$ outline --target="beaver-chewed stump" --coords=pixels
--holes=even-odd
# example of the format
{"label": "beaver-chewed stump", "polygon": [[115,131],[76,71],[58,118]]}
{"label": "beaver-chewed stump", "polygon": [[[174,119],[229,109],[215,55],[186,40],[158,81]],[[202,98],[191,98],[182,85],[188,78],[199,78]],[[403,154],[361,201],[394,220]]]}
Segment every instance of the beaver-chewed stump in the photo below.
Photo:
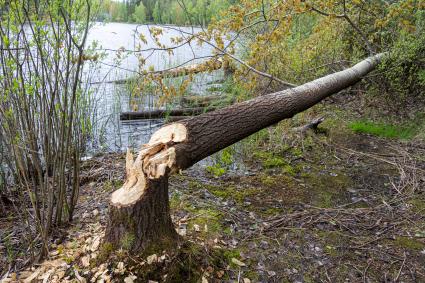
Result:
{"label": "beaver-chewed stump", "polygon": [[143,146],[135,161],[131,152],[127,150],[126,165],[126,181],[123,186],[112,194],[110,202],[108,224],[105,236],[105,241],[111,243],[115,248],[123,246],[133,252],[141,251],[151,246],[156,246],[160,243],[174,241],[178,236],[173,225],[170,214],[168,190],[168,175],[174,167],[175,154],[173,149],[170,145],[182,141],[186,137],[184,132],[179,134],[179,127],[171,126],[159,131],[153,135],[149,143]]}
{"label": "beaver-chewed stump", "polygon": [[115,247],[126,246],[132,253],[144,250],[151,245],[160,246],[163,240],[176,240],[177,236],[171,220],[168,197],[168,178],[169,174],[188,168],[206,157],[239,141],[260,130],[292,116],[311,107],[327,97],[354,84],[375,68],[384,54],[377,54],[343,71],[326,76],[294,88],[262,96],[215,111],[207,113],[164,126],[153,134],[148,144],[143,145],[136,159],[128,151],[126,163],[127,178],[123,187],[113,193],[111,198],[110,205],[109,221],[106,232],[106,241],[111,243]]}

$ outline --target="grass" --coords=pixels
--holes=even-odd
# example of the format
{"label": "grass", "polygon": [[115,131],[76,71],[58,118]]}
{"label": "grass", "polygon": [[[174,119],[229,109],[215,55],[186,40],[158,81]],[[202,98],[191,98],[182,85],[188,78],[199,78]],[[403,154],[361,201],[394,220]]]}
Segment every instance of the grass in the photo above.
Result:
{"label": "grass", "polygon": [[406,126],[393,125],[389,124],[381,123],[376,123],[369,121],[356,121],[349,124],[349,128],[355,132],[358,133],[372,134],[373,135],[386,138],[399,139],[407,140],[412,138],[415,136],[416,132],[415,128],[411,126],[406,127]]}

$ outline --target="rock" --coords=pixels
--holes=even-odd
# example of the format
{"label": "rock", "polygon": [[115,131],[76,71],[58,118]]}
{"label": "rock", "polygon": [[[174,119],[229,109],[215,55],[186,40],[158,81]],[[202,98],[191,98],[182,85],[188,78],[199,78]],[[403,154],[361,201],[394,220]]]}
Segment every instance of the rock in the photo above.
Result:
{"label": "rock", "polygon": [[202,278],[202,283],[208,283],[208,281],[203,275]]}
{"label": "rock", "polygon": [[243,278],[243,282],[246,283],[251,283],[251,280],[248,278]]}
{"label": "rock", "polygon": [[241,267],[245,267],[246,265],[246,264],[239,260],[235,258],[233,258],[231,259],[232,263],[233,263]]}
{"label": "rock", "polygon": [[85,211],[82,215],[83,220],[84,219],[90,217],[90,214],[86,212]]}

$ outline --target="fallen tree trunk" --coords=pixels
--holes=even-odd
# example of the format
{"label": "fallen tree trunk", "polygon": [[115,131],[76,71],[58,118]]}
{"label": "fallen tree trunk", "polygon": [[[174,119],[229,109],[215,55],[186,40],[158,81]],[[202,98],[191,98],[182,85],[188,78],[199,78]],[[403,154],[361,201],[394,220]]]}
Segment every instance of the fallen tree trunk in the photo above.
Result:
{"label": "fallen tree trunk", "polygon": [[215,107],[196,107],[194,108],[187,108],[168,110],[160,110],[162,109],[155,110],[151,110],[132,112],[123,112],[119,115],[121,120],[127,120],[150,119],[155,119],[164,118],[168,116],[187,116],[198,115],[207,112],[215,110]]}
{"label": "fallen tree trunk", "polygon": [[260,130],[307,109],[329,96],[356,83],[377,66],[384,54],[379,54],[362,61],[354,66],[343,71],[329,75],[297,87],[283,91],[262,96],[215,111],[167,125],[161,128],[153,134],[148,144],[144,145],[134,162],[131,154],[127,153],[127,180],[123,187],[113,193],[111,198],[109,218],[105,240],[116,246],[120,246],[120,240],[127,235],[132,235],[134,239],[131,251],[136,252],[147,247],[160,240],[172,240],[176,239],[176,233],[171,224],[168,205],[168,178],[169,174],[189,167],[208,156]]}

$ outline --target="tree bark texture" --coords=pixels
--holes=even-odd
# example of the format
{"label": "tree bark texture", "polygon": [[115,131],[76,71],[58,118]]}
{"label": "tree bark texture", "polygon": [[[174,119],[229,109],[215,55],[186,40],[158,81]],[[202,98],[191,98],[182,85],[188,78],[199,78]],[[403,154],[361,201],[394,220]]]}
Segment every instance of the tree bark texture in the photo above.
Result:
{"label": "tree bark texture", "polygon": [[108,226],[105,235],[106,242],[112,243],[117,248],[121,247],[128,250],[133,253],[144,250],[145,248],[158,245],[166,241],[173,241],[178,238],[170,216],[168,189],[168,176],[166,175],[158,179],[152,179],[148,180],[142,196],[134,202],[126,205],[111,204],[109,210]]}

